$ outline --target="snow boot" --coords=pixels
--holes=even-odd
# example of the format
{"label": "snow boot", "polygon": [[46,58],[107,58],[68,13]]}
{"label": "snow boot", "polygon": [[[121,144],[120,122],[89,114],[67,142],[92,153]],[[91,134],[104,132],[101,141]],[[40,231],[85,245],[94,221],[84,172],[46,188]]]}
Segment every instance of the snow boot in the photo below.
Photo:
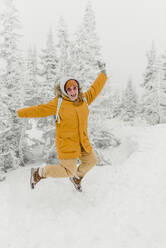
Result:
{"label": "snow boot", "polygon": [[39,174],[39,168],[31,168],[31,172],[30,183],[32,189],[34,189],[35,186],[40,180],[45,178],[46,177],[41,177]]}
{"label": "snow boot", "polygon": [[82,188],[81,183],[82,177],[76,176],[71,177],[69,178],[71,182],[72,182],[74,186],[77,191],[82,192]]}

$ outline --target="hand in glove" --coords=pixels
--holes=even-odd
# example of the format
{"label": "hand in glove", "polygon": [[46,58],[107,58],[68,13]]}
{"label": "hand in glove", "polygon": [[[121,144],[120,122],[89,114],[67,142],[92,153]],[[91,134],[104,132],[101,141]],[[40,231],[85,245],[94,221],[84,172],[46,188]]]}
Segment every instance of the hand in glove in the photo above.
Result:
{"label": "hand in glove", "polygon": [[106,71],[106,64],[104,62],[98,61],[97,62],[98,66],[100,71],[106,75],[107,74]]}

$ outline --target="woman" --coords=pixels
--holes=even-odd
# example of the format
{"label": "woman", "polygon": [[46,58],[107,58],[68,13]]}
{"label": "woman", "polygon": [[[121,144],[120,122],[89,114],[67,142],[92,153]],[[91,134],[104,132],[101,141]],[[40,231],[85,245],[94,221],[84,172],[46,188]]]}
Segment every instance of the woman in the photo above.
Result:
{"label": "woman", "polygon": [[[49,177],[69,177],[71,181],[74,185],[77,190],[81,192],[82,190],[81,185],[81,181],[89,170],[94,167],[97,162],[97,158],[95,153],[89,141],[87,132],[87,128],[88,116],[89,112],[88,107],[101,91],[107,79],[107,78],[103,64],[99,63],[99,67],[101,70],[101,72],[97,78],[91,86],[89,90],[84,93],[81,92],[80,86],[78,81],[70,78],[66,81],[60,83],[59,94],[63,99],[58,113],[60,121],[56,122],[56,147],[59,160],[59,166],[51,165],[46,165],[43,169],[42,167],[36,169],[32,168],[31,173],[31,186],[32,188],[42,179]],[[56,114],[58,102],[58,95],[53,100],[48,103],[21,109],[17,111],[19,118],[24,118],[45,117]],[[82,163],[77,167],[77,161],[78,157]]]}

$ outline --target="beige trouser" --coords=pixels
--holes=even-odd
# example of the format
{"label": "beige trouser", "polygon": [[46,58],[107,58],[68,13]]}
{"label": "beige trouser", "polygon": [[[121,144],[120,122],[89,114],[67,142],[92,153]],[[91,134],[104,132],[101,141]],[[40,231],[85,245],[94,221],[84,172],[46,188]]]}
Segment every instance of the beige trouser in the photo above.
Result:
{"label": "beige trouser", "polygon": [[84,177],[87,172],[93,167],[96,165],[97,161],[97,157],[95,152],[93,150],[91,153],[87,153],[82,147],[81,151],[81,155],[79,159],[80,159],[81,163],[77,169],[77,159],[61,159],[59,165],[46,165],[43,169],[43,177],[56,177],[54,178],[61,177],[70,177],[76,175],[80,177]]}

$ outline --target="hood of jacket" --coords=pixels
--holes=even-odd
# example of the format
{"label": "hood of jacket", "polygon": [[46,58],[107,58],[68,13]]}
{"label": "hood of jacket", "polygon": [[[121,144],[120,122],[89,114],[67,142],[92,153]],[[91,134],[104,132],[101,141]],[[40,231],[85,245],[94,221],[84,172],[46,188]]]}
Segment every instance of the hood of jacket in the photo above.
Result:
{"label": "hood of jacket", "polygon": [[[61,97],[69,101],[72,101],[69,97],[67,93],[65,92],[64,87],[65,84],[67,80],[66,80],[64,84],[62,85],[61,83],[61,86],[59,82],[56,86],[55,84],[54,91],[54,93],[56,97]],[[80,105],[83,101],[83,93],[81,88],[79,86],[78,91],[78,96],[76,100],[73,102],[77,105]]]}

